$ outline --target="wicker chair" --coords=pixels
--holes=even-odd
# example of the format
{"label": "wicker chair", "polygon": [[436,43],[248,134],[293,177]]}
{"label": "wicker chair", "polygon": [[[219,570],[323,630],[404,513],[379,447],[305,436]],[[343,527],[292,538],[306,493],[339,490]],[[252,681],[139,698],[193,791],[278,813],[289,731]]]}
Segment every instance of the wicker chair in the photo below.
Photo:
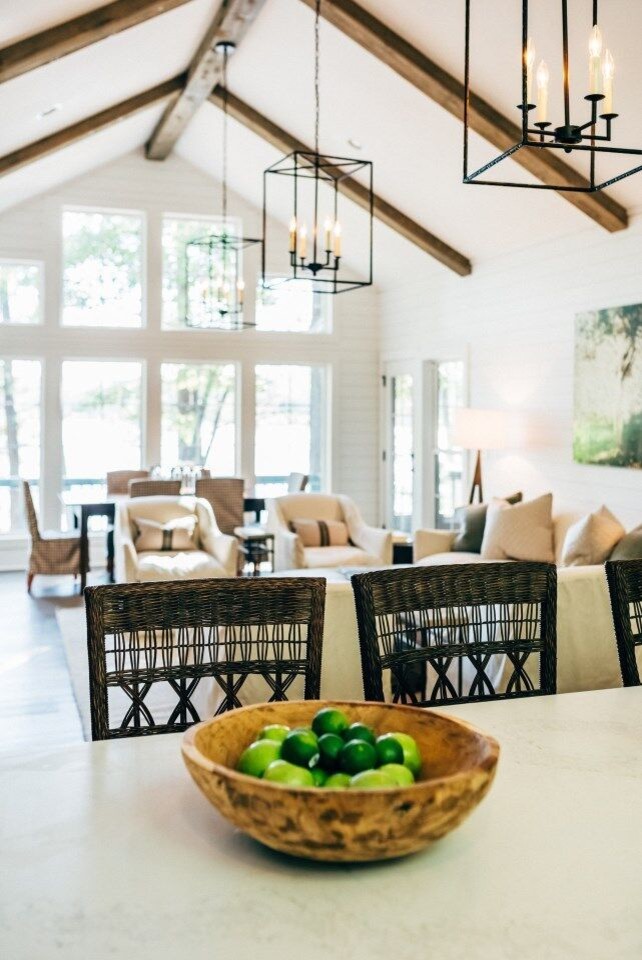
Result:
{"label": "wicker chair", "polygon": [[149,470],[119,470],[117,471],[110,471],[106,473],[107,495],[127,495],[129,492],[129,480],[135,480],[144,479],[149,477]]}
{"label": "wicker chair", "polygon": [[244,525],[244,482],[242,478],[227,477],[225,478],[200,478],[196,480],[195,487],[196,496],[207,500],[213,509],[217,524],[222,533],[233,535],[236,527]]}
{"label": "wicker chair", "polygon": [[85,590],[88,631],[89,679],[93,740],[182,731],[202,718],[193,702],[200,682],[210,677],[222,691],[216,714],[240,706],[239,692],[248,679],[260,677],[267,686],[269,701],[288,700],[286,693],[297,678],[305,679],[304,697],[311,700],[319,697],[325,590],[325,579],[283,579],[176,582],[99,586]]}
{"label": "wicker chair", "polygon": [[640,668],[637,658],[637,651],[642,652],[642,559],[623,561],[610,561],[606,563],[606,571],[610,594],[623,686],[633,686],[640,685]]}
{"label": "wicker chair", "polygon": [[80,573],[80,539],[77,533],[64,533],[60,531],[50,531],[40,532],[36,513],[28,481],[22,481],[25,511],[31,542],[31,548],[27,571],[27,589],[30,594],[35,575],[72,575],[76,578]]}
{"label": "wicker chair", "polygon": [[423,706],[556,693],[556,567],[538,563],[489,563],[382,570],[353,576],[366,700],[389,700]]}
{"label": "wicker chair", "polygon": [[293,493],[304,492],[309,482],[309,476],[302,473],[294,472],[289,474],[287,482],[287,493]]}
{"label": "wicker chair", "polygon": [[179,496],[182,484],[182,480],[142,479],[134,479],[129,482],[129,496],[133,498],[137,497],[160,496]]}

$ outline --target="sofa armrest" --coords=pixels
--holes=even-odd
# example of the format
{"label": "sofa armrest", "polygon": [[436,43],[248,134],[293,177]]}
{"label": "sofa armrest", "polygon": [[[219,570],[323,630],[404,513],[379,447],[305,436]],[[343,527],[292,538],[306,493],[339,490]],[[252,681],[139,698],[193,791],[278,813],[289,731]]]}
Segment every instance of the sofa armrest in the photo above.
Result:
{"label": "sofa armrest", "polygon": [[414,538],[413,557],[414,563],[426,557],[451,551],[454,542],[457,536],[457,532],[450,530],[426,529],[415,531]]}
{"label": "sofa armrest", "polygon": [[391,531],[381,528],[372,527],[365,524],[361,524],[352,532],[352,541],[359,547],[380,560],[382,564],[388,565],[392,564],[393,548],[393,535]]}
{"label": "sofa armrest", "polygon": [[280,528],[275,532],[274,557],[274,570],[279,571],[304,568],[305,564],[305,557],[303,545],[299,536],[286,528]]}
{"label": "sofa armrest", "polygon": [[233,577],[237,575],[238,569],[238,542],[235,537],[210,530],[202,538],[202,547],[217,560],[225,571],[228,576]]}

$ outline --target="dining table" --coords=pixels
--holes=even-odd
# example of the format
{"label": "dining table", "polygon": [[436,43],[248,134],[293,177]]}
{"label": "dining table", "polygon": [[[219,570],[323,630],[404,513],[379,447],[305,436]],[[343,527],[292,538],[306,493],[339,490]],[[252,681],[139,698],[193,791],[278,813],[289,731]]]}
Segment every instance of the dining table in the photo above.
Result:
{"label": "dining table", "polygon": [[459,828],[421,852],[404,859],[368,864],[328,864],[296,859],[269,850],[236,830],[208,803],[183,768],[180,733],[82,744],[54,750],[32,748],[3,763],[0,778],[0,954],[8,960],[155,960],[241,958],[256,960],[427,960],[640,960],[642,945],[642,687],[456,705],[445,710],[496,737],[502,747],[496,779],[487,797]]}

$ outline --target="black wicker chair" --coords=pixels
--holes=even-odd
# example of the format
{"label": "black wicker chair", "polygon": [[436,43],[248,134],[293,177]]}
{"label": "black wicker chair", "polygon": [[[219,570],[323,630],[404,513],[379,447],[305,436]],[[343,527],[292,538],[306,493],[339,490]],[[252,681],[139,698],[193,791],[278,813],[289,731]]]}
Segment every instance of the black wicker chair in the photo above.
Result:
{"label": "black wicker chair", "polygon": [[420,567],[367,572],[352,577],[357,612],[365,696],[367,700],[385,700],[423,706],[556,693],[556,568],[549,564],[519,562]]}
{"label": "black wicker chair", "polygon": [[628,560],[606,562],[606,571],[609,587],[623,686],[633,686],[640,685],[640,672],[636,655],[638,647],[642,652],[642,560]]}
{"label": "black wicker chair", "polygon": [[222,691],[216,714],[242,705],[238,694],[249,677],[260,678],[266,701],[284,700],[296,678],[303,677],[305,699],[319,698],[325,591],[325,579],[277,578],[260,580],[225,579],[100,586],[86,589],[92,739],[97,740],[181,731],[202,719],[193,701],[199,682],[210,677]]}

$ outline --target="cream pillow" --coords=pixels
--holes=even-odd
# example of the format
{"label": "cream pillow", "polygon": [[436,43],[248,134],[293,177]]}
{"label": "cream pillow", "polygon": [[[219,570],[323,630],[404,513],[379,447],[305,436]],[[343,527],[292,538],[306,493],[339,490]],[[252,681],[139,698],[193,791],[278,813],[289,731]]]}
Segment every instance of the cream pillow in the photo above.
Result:
{"label": "cream pillow", "polygon": [[290,530],[297,534],[305,548],[311,548],[331,546],[346,546],[349,542],[349,538],[347,525],[341,521],[321,521],[306,519],[295,519],[290,522]]}
{"label": "cream pillow", "polygon": [[191,551],[197,549],[194,537],[197,521],[196,516],[187,516],[174,519],[164,524],[152,520],[139,518],[133,520],[136,532],[134,542],[137,552],[155,551],[159,552],[170,551]]}
{"label": "cream pillow", "polygon": [[617,518],[603,505],[599,510],[588,515],[570,527],[564,541],[561,562],[563,566],[586,566],[603,564],[609,557],[616,546],[625,535],[626,531]]}
{"label": "cream pillow", "polygon": [[553,563],[555,559],[553,543],[552,494],[547,494],[532,501],[511,505],[506,501],[496,499],[491,501],[488,510],[481,552],[481,558],[488,560],[514,560],[548,562]]}

